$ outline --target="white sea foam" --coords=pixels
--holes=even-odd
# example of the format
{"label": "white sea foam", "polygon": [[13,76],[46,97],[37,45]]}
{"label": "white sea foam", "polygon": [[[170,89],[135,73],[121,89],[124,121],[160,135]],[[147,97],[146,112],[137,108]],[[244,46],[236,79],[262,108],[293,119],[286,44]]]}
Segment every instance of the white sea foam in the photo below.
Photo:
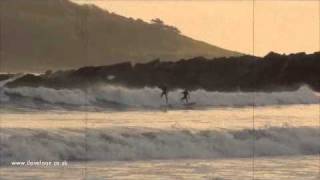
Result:
{"label": "white sea foam", "polygon": [[[147,87],[139,89],[128,88],[119,86],[105,85],[107,86],[93,87],[85,91],[78,89],[56,89],[41,87],[34,88],[32,87],[2,88],[1,101],[10,102],[10,97],[14,96],[19,98],[22,100],[39,100],[46,103],[60,105],[62,104],[79,106],[83,105],[92,106],[113,104],[117,104],[120,106],[156,108],[164,104],[164,100],[160,98],[161,90],[157,88],[149,88]],[[246,92],[210,92],[200,89],[191,92],[191,97],[190,101],[195,102],[199,107],[208,106],[250,106],[254,104],[258,106],[269,105],[307,104],[318,104],[319,98],[308,86],[304,86],[296,91],[286,92],[258,92],[254,93]],[[169,103],[174,107],[182,104],[180,100],[181,96],[181,88],[173,91],[169,92]]]}
{"label": "white sea foam", "polygon": [[87,129],[86,133],[82,130],[74,130],[70,129],[60,130],[10,129],[3,129],[0,133],[2,138],[0,151],[2,163],[7,163],[11,161],[40,160],[46,161],[61,160],[77,161],[88,160],[102,160],[106,161],[117,160],[135,160],[197,158],[219,158],[250,157],[253,153],[253,140],[255,148],[255,156],[302,155],[314,155],[320,152],[319,130],[316,128],[310,128],[272,127],[254,131],[250,130],[226,131],[211,130],[203,131],[195,131],[179,129],[173,130],[135,129],[130,128],[92,129]]}

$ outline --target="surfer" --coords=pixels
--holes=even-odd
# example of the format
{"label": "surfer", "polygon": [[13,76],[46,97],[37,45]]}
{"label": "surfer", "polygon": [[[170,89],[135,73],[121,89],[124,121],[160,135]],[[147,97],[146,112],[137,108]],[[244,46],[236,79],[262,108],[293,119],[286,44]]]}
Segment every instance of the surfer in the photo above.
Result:
{"label": "surfer", "polygon": [[161,88],[162,92],[161,94],[161,98],[163,98],[164,95],[166,103],[167,105],[168,103],[168,90],[166,86],[162,86]]}
{"label": "surfer", "polygon": [[188,104],[188,102],[190,95],[189,91],[186,89],[182,92],[183,98],[182,96],[181,101],[185,101],[185,104]]}

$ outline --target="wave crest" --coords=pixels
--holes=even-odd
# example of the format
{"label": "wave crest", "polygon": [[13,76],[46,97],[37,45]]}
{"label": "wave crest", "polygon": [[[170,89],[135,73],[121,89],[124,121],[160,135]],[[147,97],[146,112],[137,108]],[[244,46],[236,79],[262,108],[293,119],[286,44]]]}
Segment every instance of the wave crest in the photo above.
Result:
{"label": "wave crest", "polygon": [[[157,88],[147,88],[135,89],[118,86],[106,85],[106,86],[90,88],[85,91],[80,89],[60,89],[58,90],[49,88],[41,87],[34,88],[30,87],[8,88],[3,88],[1,91],[1,100],[9,103],[14,101],[23,102],[27,106],[28,102],[34,105],[34,101],[51,104],[58,106],[65,105],[97,107],[107,107],[112,105],[116,105],[119,107],[133,107],[156,108],[164,104],[164,100],[160,98],[161,91]],[[318,96],[308,87],[304,86],[296,91],[288,92],[258,92],[254,93],[246,92],[210,92],[200,89],[191,92],[191,101],[196,103],[198,107],[211,106],[250,106],[254,104],[258,106],[269,105],[307,104],[314,104],[318,103]],[[181,107],[182,105],[180,100],[182,89],[169,92],[169,103],[174,107]]]}
{"label": "wave crest", "polygon": [[277,128],[273,127],[271,128],[258,130],[254,131],[250,130],[227,131],[209,130],[204,131],[174,130],[168,131],[160,130],[119,128],[117,129],[88,129],[86,134],[81,130],[51,130],[9,129],[5,129],[0,132],[2,138],[0,151],[2,163],[6,163],[12,161],[37,160],[67,160],[71,161],[94,160],[139,160],[162,159],[195,158],[206,158],[249,157],[253,155],[253,140],[255,147],[255,156],[301,155],[312,155],[320,153],[320,131],[316,128]]}

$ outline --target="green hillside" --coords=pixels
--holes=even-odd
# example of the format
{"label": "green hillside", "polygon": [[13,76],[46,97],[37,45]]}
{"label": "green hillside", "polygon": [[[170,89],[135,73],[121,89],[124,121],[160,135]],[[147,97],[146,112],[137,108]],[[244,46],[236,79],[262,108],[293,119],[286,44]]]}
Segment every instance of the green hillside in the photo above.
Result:
{"label": "green hillside", "polygon": [[75,68],[84,66],[107,65],[126,61],[139,62],[143,62],[158,58],[162,60],[175,60],[197,56],[213,57],[232,56],[237,56],[241,54],[227,50],[199,41],[194,40],[181,34],[175,27],[166,25],[159,21],[151,23],[124,17],[101,9],[92,5],[80,5],[64,0],[1,0],[1,71],[30,71],[37,72],[49,69],[62,69]]}

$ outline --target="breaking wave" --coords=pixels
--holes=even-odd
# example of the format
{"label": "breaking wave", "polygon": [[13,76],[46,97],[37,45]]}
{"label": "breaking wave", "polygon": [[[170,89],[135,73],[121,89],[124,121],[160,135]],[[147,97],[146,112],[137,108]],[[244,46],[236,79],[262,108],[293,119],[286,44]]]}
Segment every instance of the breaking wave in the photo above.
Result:
{"label": "breaking wave", "polygon": [[[29,107],[45,107],[44,104],[48,107],[75,107],[79,108],[84,106],[88,108],[97,109],[100,107],[131,108],[158,108],[164,104],[164,100],[160,98],[161,91],[157,88],[148,88],[134,89],[118,86],[106,85],[106,86],[90,88],[85,91],[80,89],[56,89],[41,87],[34,88],[32,87],[28,87],[8,88],[4,87],[0,88],[0,96],[1,102],[5,102],[4,104],[13,105],[11,104]],[[258,92],[254,93],[244,92],[210,92],[200,89],[191,92],[191,100],[189,101],[195,102],[198,107],[221,106],[250,106],[254,104],[258,106],[269,105],[309,104],[318,104],[319,98],[308,86],[304,86],[296,91],[288,92]],[[178,89],[169,93],[169,102],[173,108],[177,108],[182,107],[181,98],[181,90]]]}
{"label": "breaking wave", "polygon": [[50,161],[57,160],[79,161],[90,160],[101,160],[105,161],[122,160],[139,160],[193,158],[199,159],[204,158],[221,158],[250,157],[253,153],[253,142],[254,138],[255,156],[275,156],[284,155],[288,156],[301,155],[314,155],[320,153],[319,129],[315,128],[272,127],[265,129],[260,129],[255,131],[249,130],[212,130],[194,131],[182,129],[177,129],[165,130],[124,128],[98,129],[87,129],[87,131],[77,129],[44,130],[28,129],[3,129],[0,133],[2,138],[0,152],[2,164],[8,163],[11,161],[44,160]]}

